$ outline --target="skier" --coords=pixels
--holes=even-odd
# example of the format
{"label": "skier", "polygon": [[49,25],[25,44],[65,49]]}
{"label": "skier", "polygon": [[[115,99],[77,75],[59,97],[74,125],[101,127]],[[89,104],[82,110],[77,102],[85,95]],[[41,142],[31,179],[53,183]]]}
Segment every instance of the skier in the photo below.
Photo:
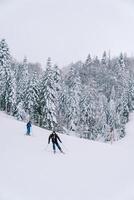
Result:
{"label": "skier", "polygon": [[56,145],[62,154],[63,153],[64,153],[61,148],[58,142],[58,139],[61,144],[62,142],[59,137],[54,130],[50,135],[48,139],[48,143],[49,145],[51,139],[53,146],[53,150],[55,154],[56,152]]}
{"label": "skier", "polygon": [[30,137],[31,125],[31,121],[29,121],[26,126],[27,126],[27,131],[26,135],[29,135]]}

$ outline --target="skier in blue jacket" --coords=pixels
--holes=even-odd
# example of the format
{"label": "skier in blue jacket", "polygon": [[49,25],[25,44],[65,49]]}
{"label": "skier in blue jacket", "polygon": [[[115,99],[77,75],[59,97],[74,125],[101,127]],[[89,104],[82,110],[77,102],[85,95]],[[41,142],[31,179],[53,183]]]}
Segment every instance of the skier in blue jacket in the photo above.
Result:
{"label": "skier in blue jacket", "polygon": [[31,121],[29,121],[26,126],[27,126],[27,135],[30,135],[31,129]]}

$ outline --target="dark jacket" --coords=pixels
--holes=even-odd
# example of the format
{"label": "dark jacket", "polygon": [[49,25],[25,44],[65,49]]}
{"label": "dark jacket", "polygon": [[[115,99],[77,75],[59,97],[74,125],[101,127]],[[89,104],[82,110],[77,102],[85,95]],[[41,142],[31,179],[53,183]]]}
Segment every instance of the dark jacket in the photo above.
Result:
{"label": "dark jacket", "polygon": [[27,129],[30,129],[31,125],[31,124],[30,120],[27,124]]}
{"label": "dark jacket", "polygon": [[52,143],[58,143],[58,139],[61,143],[61,141],[58,135],[54,132],[52,132],[52,135],[51,133],[48,139],[48,142],[49,144],[51,139]]}

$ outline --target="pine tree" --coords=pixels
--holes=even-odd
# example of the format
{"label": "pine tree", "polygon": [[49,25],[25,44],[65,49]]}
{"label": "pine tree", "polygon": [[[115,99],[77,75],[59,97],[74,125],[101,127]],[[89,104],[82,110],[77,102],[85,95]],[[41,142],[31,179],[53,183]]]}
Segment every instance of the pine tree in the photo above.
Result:
{"label": "pine tree", "polygon": [[107,65],[107,60],[108,62],[106,51],[104,51],[101,61],[101,62],[103,65]]}
{"label": "pine tree", "polygon": [[60,124],[60,129],[63,129],[66,125],[66,119],[67,105],[67,97],[68,99],[67,92],[67,87],[64,81],[65,80],[62,80],[62,84],[61,89],[59,95],[59,102],[58,107],[59,105],[58,110],[58,124]]}
{"label": "pine tree", "polygon": [[118,83],[117,82],[118,86],[118,90],[116,98],[117,98],[118,102],[118,107],[119,109],[117,110],[120,110],[120,114],[121,120],[123,124],[127,122],[128,121],[129,109],[129,103],[130,87],[130,74],[128,68],[125,64],[124,58],[122,53],[121,53],[117,63],[116,67],[118,71],[117,75]]}
{"label": "pine tree", "polygon": [[111,134],[113,134],[113,130],[115,129],[116,119],[117,121],[116,115],[117,117],[116,110],[116,101],[115,88],[113,87],[111,92],[109,104],[107,105],[109,105],[108,112],[108,124],[110,127],[110,132],[108,137],[110,138],[107,140],[113,140],[114,138],[115,137]]}
{"label": "pine tree", "polygon": [[37,111],[36,110],[39,97],[38,94],[39,94],[38,87],[38,83],[37,76],[36,72],[35,72],[31,79],[29,81],[27,85],[26,91],[24,99],[24,108],[26,112],[27,112],[30,117],[30,119],[32,119],[36,118],[36,114],[39,114],[35,112]]}
{"label": "pine tree", "polygon": [[80,99],[81,91],[81,82],[80,77],[77,71],[72,67],[69,72],[68,76],[67,85],[67,89],[66,106],[65,119],[67,126],[68,129],[72,130],[76,130],[76,128],[79,122],[80,111],[79,108]]}
{"label": "pine tree", "polygon": [[11,68],[11,58],[8,46],[5,40],[3,38],[0,43],[0,92],[0,106],[2,110],[6,110],[6,112],[11,112],[12,102],[11,98],[12,98],[14,91],[13,93],[14,87],[13,89],[15,82],[14,84]]}
{"label": "pine tree", "polygon": [[20,120],[25,121],[27,117],[27,114],[24,109],[24,105],[23,102],[20,101],[17,105],[16,107],[15,116],[18,120]]}
{"label": "pine tree", "polygon": [[93,80],[91,81],[90,79],[90,85],[83,87],[83,91],[81,96],[80,107],[80,111],[81,115],[80,116],[80,120],[79,125],[80,123],[79,129],[81,133],[81,138],[86,132],[86,136],[83,136],[89,139],[96,140],[101,138],[101,140],[106,140],[104,139],[106,132],[107,128],[106,119],[106,115],[105,111],[104,102],[106,102],[106,98],[101,94],[98,93],[96,82]]}
{"label": "pine tree", "polygon": [[13,70],[12,72],[11,70],[11,74],[10,74],[8,79],[7,82],[6,94],[5,98],[6,102],[6,110],[9,114],[14,115],[14,113],[16,109],[16,80],[14,74]]}
{"label": "pine tree", "polygon": [[23,63],[22,62],[19,66],[17,78],[18,80],[18,95],[21,100],[25,99],[24,98],[24,95],[26,90],[29,79],[28,72],[28,67],[27,58],[24,58]]}
{"label": "pine tree", "polygon": [[92,63],[91,55],[89,54],[85,62],[85,65],[88,66]]}
{"label": "pine tree", "polygon": [[[16,93],[17,97],[17,105],[21,103],[21,106],[24,110],[25,106],[24,107],[25,99],[26,91],[27,89],[29,80],[28,67],[27,58],[24,58],[23,63],[21,63],[17,64],[18,69],[16,71],[16,79],[17,87],[16,85],[17,89],[16,89],[17,91]],[[26,110],[23,111],[26,112]]]}
{"label": "pine tree", "polygon": [[63,84],[62,73],[58,66],[56,65],[54,65],[53,70],[53,77],[54,83],[53,81],[53,86],[55,89],[55,101],[56,111],[57,127],[54,128],[57,129],[58,132],[60,129],[60,132],[63,128],[63,116],[61,114],[62,105],[63,105],[61,101],[61,100],[63,96]]}
{"label": "pine tree", "polygon": [[54,74],[55,74],[51,65],[51,60],[52,59],[48,58],[47,65],[47,67],[42,77],[42,78],[40,86],[40,102],[41,120],[41,126],[46,128],[51,129],[56,126],[57,126],[56,111],[56,93],[54,81]]}

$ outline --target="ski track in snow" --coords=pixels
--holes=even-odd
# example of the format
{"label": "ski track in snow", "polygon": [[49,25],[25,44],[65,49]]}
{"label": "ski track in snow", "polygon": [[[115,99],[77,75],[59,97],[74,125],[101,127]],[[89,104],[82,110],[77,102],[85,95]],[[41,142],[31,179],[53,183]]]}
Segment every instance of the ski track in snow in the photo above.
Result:
{"label": "ski track in snow", "polygon": [[70,136],[60,134],[61,140],[64,142],[61,145],[66,153],[65,155],[58,153],[54,155],[52,152],[52,146],[47,144],[50,131],[33,126],[32,129],[32,136],[30,137],[24,135],[26,131],[26,124],[16,120],[9,116],[8,116],[1,112],[0,115],[1,128],[0,133],[0,200],[134,200],[134,154],[133,156],[134,148],[134,114],[130,114],[130,121],[126,126],[127,134],[125,138],[111,145],[77,138]]}

